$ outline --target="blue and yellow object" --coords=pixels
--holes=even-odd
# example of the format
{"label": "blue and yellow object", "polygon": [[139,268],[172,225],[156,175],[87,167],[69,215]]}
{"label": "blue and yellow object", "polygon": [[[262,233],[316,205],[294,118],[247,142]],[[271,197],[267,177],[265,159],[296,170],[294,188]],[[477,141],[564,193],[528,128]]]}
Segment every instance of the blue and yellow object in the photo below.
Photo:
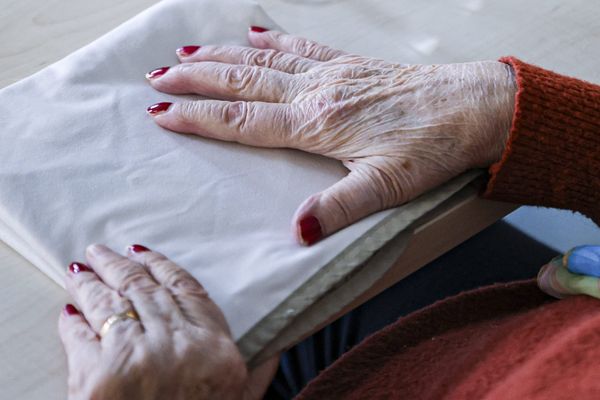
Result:
{"label": "blue and yellow object", "polygon": [[538,274],[537,281],[541,290],[554,297],[561,298],[572,295],[585,294],[600,299],[600,246],[594,245],[584,245],[573,248],[562,256],[556,257],[547,264],[542,267]]}

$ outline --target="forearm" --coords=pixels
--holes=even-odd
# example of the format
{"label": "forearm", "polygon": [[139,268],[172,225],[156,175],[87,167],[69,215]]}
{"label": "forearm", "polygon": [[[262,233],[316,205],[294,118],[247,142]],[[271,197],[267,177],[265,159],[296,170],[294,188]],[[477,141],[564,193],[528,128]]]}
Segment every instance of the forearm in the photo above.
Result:
{"label": "forearm", "polygon": [[600,86],[560,75],[520,61],[511,57],[501,59],[514,68],[518,89],[515,100],[515,109],[509,138],[501,160],[490,167],[490,180],[483,196],[490,198],[517,203],[572,209],[591,217],[596,223],[600,222],[600,136]]}

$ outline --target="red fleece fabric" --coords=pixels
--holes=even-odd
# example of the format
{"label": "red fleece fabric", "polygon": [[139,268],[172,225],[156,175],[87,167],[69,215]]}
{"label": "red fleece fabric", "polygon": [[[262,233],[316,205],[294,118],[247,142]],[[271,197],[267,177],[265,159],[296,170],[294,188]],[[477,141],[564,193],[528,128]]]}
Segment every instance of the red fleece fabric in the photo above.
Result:
{"label": "red fleece fabric", "polygon": [[[297,399],[495,399],[600,399],[600,301],[590,297],[578,296],[558,301],[542,293],[533,280],[496,285],[464,293],[437,303],[403,318],[367,339],[343,356],[316,378],[298,395]],[[558,207],[579,211],[600,223],[600,86],[564,76],[527,64],[512,57],[500,59],[515,69],[518,88],[511,132],[502,160],[490,168],[490,180],[484,193],[485,197],[518,203]]]}

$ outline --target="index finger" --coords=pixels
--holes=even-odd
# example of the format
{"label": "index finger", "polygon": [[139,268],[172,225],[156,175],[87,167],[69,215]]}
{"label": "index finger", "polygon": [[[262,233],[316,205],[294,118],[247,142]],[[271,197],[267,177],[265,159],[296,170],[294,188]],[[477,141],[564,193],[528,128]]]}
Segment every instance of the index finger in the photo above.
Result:
{"label": "index finger", "polygon": [[[260,147],[292,147],[299,148],[295,140],[291,136],[297,116],[294,105],[286,104],[238,101],[234,102],[211,100],[202,100],[178,103],[159,103],[148,109],[149,114],[153,116],[156,123],[165,128],[176,132],[193,134],[205,137],[234,142]],[[163,108],[157,112],[152,109],[159,106]]]}

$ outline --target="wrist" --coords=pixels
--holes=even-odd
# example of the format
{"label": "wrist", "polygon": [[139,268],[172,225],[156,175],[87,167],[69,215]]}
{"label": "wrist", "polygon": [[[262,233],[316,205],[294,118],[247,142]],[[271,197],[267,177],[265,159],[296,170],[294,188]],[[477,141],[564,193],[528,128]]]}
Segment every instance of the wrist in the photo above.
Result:
{"label": "wrist", "polygon": [[480,156],[475,166],[481,168],[486,168],[500,160],[508,142],[515,110],[515,97],[517,90],[517,84],[514,70],[510,65],[500,62],[492,62],[490,66],[488,79],[487,90],[484,94],[485,98],[481,99],[481,103],[485,105],[482,111],[485,115],[484,119],[487,123],[483,124],[481,134],[484,138],[481,148]]}
{"label": "wrist", "polygon": [[515,111],[515,97],[518,89],[517,85],[515,72],[512,66],[508,64],[502,63],[506,72],[505,100],[502,109],[499,120],[500,127],[498,131],[496,154],[491,154],[491,160],[490,165],[499,161],[500,161],[508,143]]}

